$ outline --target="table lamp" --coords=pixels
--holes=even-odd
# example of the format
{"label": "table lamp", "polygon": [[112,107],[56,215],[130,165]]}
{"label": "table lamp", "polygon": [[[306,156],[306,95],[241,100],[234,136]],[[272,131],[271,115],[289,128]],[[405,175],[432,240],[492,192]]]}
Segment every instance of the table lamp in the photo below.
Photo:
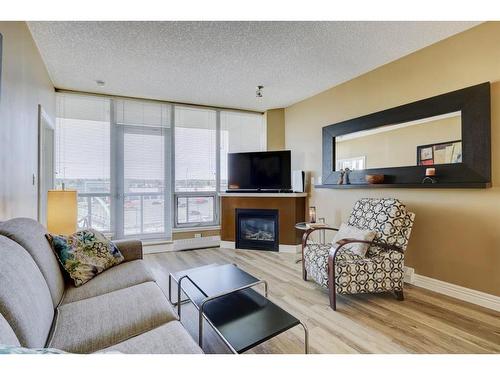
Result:
{"label": "table lamp", "polygon": [[66,235],[74,233],[77,227],[77,190],[49,190],[47,197],[47,228],[50,233]]}

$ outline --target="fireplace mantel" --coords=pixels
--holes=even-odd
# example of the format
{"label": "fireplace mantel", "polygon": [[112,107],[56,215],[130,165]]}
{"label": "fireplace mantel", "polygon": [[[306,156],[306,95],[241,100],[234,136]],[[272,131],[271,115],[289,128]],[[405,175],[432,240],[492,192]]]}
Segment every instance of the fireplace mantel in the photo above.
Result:
{"label": "fireplace mantel", "polygon": [[221,201],[221,247],[231,248],[235,248],[236,236],[236,209],[273,209],[278,210],[279,226],[279,251],[284,252],[300,252],[301,238],[303,233],[295,229],[296,222],[305,222],[306,202],[307,193],[220,193]]}
{"label": "fireplace mantel", "polygon": [[221,197],[259,197],[263,198],[267,197],[280,198],[290,198],[307,197],[307,193],[259,193],[255,192],[249,193],[243,193],[237,192],[239,193],[219,193],[220,198]]}

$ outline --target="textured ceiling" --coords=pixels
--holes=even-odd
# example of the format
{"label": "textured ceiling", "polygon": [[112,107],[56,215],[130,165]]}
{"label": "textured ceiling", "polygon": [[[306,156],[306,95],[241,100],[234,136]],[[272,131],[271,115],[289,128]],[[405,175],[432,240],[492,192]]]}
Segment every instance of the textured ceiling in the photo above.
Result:
{"label": "textured ceiling", "polygon": [[[477,22],[333,22],[28,22],[30,29],[46,64],[54,84],[58,88],[217,106],[257,110],[261,111],[272,108],[285,107],[417,50],[478,24]],[[263,98],[255,98],[255,87],[260,84],[265,85]],[[106,81],[105,87],[97,87],[95,80]]]}

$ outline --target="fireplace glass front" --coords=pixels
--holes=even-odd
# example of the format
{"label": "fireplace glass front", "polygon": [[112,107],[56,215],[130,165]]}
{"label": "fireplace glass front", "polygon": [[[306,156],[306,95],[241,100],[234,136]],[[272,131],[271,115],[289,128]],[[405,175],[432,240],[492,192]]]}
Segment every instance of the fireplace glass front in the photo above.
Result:
{"label": "fireplace glass front", "polygon": [[279,251],[279,221],[278,210],[268,209],[236,209],[236,248],[245,249],[249,249]]}

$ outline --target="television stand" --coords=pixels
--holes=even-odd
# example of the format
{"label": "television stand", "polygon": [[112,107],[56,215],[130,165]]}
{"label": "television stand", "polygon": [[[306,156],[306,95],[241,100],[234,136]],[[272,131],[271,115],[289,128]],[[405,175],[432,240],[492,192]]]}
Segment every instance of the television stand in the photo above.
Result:
{"label": "television stand", "polygon": [[226,193],[293,193],[293,190],[289,189],[230,189],[226,190]]}

